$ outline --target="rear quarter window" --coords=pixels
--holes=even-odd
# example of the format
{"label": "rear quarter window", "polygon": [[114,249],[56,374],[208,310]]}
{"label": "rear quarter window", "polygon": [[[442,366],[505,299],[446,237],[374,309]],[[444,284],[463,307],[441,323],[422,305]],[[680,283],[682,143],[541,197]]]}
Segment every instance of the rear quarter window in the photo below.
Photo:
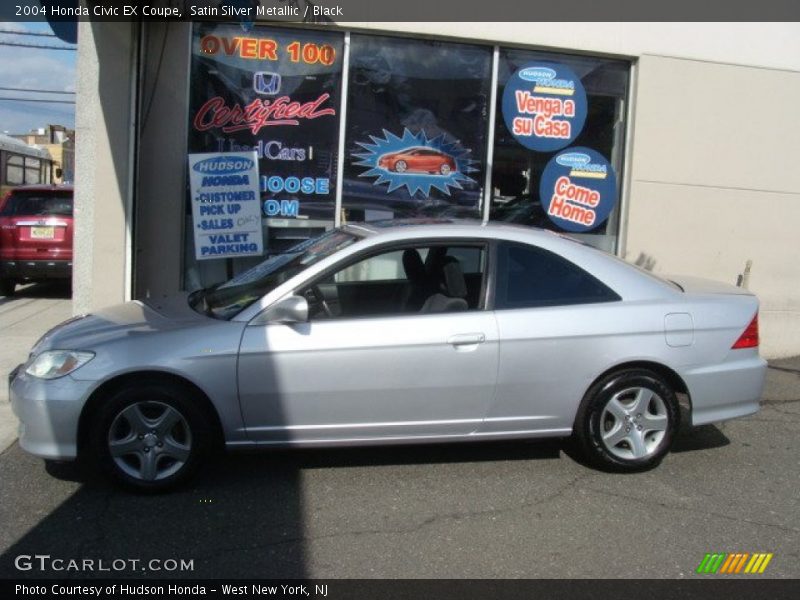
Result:
{"label": "rear quarter window", "polygon": [[498,267],[495,305],[496,309],[506,309],[584,304],[619,301],[621,297],[596,278],[573,263],[554,253],[534,246],[508,243],[501,243],[498,248]]}

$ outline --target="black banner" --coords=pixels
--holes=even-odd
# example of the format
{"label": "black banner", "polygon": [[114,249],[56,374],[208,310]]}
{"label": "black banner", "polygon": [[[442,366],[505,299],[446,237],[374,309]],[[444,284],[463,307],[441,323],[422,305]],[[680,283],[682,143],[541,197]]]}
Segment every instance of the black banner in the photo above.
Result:
{"label": "black banner", "polygon": [[798,597],[800,586],[796,580],[766,580],[762,579],[732,580],[719,577],[706,580],[414,580],[258,580],[238,581],[210,580],[189,581],[167,580],[138,581],[133,580],[8,580],[3,582],[0,591],[3,598],[165,598],[172,597],[217,599],[222,598],[262,598],[333,600],[404,600],[408,599],[465,600],[508,600],[571,598],[586,600],[633,597],[639,600],[663,599],[688,600],[726,595],[742,600],[753,598],[779,600]]}
{"label": "black banner", "polygon": [[572,21],[724,21],[800,21],[800,4],[795,0],[726,0],[672,0],[668,2],[644,2],[640,0],[572,0],[567,2],[503,0],[405,0],[398,2],[367,0],[89,0],[80,3],[76,0],[6,0],[0,4],[0,21],[66,20],[75,19],[99,21],[152,20],[198,20],[202,19],[251,21],[260,20],[318,23],[368,21],[499,22],[536,21],[541,22]]}

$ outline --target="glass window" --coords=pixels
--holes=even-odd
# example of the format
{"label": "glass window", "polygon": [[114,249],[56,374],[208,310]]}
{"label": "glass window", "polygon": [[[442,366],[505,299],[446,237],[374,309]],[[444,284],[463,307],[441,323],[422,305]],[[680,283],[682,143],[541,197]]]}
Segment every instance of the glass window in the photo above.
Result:
{"label": "glass window", "polygon": [[25,158],[25,184],[37,184],[41,183],[41,160],[30,158]]}
{"label": "glass window", "polygon": [[355,221],[443,214],[468,217],[479,217],[483,189],[491,75],[492,48],[456,43],[353,34],[351,39],[345,162],[343,177],[343,207],[347,220]]}
{"label": "glass window", "polygon": [[280,285],[309,267],[355,242],[359,238],[340,230],[332,230],[320,236],[307,240],[279,254],[275,254],[266,260],[221,285],[197,291],[190,295],[190,303],[193,309],[213,317],[224,319],[230,318]]}
{"label": "glass window", "polygon": [[495,303],[497,309],[506,309],[595,303],[620,300],[619,296],[594,277],[569,261],[551,252],[532,246],[504,243],[498,246],[498,267]]}
{"label": "glass window", "polygon": [[353,318],[369,316],[448,312],[479,309],[482,305],[483,285],[486,252],[483,246],[422,245],[389,250],[358,261],[316,282],[301,293],[308,299],[312,318]]}
{"label": "glass window", "polygon": [[[338,32],[256,26],[246,33],[238,23],[205,23],[194,23],[190,80],[188,150],[192,153],[255,151],[257,155],[265,250],[269,254],[279,253],[300,240],[307,239],[332,226],[334,221],[344,35]],[[187,287],[206,286],[225,279],[225,275],[240,272],[259,262],[261,258],[214,259],[195,262],[193,245],[187,250]],[[193,244],[193,224],[188,216],[187,241]],[[191,214],[191,204],[187,202],[186,214]]]}
{"label": "glass window", "polygon": [[367,260],[361,261],[336,273],[334,277],[336,283],[349,282],[355,282],[401,280],[407,279],[403,266],[403,251],[385,253]]}
{"label": "glass window", "polygon": [[[344,32],[259,25],[247,31],[238,23],[193,23],[189,95],[189,153],[255,151],[259,162],[260,205],[266,257],[278,256],[293,245],[331,228],[337,215],[343,223],[406,218],[481,218],[487,197],[490,219],[566,232],[594,246],[613,253],[617,243],[630,63],[620,60],[511,48],[500,49],[496,82],[492,78],[492,46],[357,33],[350,34],[347,90],[342,90]],[[187,202],[185,220],[185,288],[210,287],[252,267],[265,257],[195,260],[191,202]],[[537,119],[566,119],[573,127],[568,136],[560,135],[563,122],[549,123],[554,129],[548,137],[563,138],[563,144],[525,144],[523,131],[515,131],[506,114],[514,108],[532,125]],[[403,278],[399,258],[384,257],[384,263],[371,265],[369,278]],[[6,174],[9,183],[22,183],[34,173],[8,163]],[[498,97],[493,139],[488,139],[491,87],[495,83]],[[491,190],[485,190],[488,144],[492,147]],[[342,177],[342,207],[336,216],[337,177]],[[340,284],[362,276],[353,271],[338,274]],[[505,109],[504,94],[514,90],[512,109]],[[342,92],[347,94],[347,115],[340,114]],[[339,157],[340,129],[344,132],[344,157]],[[462,260],[462,266],[477,270],[475,260]]]}
{"label": "glass window", "polygon": [[[624,146],[626,104],[629,70],[629,64],[623,61],[514,49],[500,51],[498,79],[498,97],[493,158],[491,219],[529,225],[559,231],[565,230],[545,213],[540,196],[540,186],[545,168],[554,156],[571,148],[584,147],[595,151],[607,160],[616,175],[616,203],[609,216],[602,222],[584,233],[572,231],[571,235],[610,252],[615,250],[619,219],[619,197]],[[585,122],[576,137],[563,148],[556,150],[538,151],[527,148],[509,131],[503,112],[502,102],[506,85],[518,70],[531,65],[565,66],[577,77],[586,94],[586,115]]]}
{"label": "glass window", "polygon": [[5,167],[5,183],[11,185],[20,185],[24,183],[24,157],[17,155],[8,155]]}

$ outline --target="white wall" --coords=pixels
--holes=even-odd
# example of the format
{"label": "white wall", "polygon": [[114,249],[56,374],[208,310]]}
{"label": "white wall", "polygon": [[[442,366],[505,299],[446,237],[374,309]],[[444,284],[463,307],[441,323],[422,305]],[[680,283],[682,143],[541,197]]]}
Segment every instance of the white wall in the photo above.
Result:
{"label": "white wall", "polygon": [[98,23],[80,22],[76,73],[77,77],[75,184],[75,223],[73,277],[73,311],[77,314],[124,301],[128,290],[127,234],[130,224],[127,216],[134,158],[131,154],[132,128],[132,106],[134,27],[131,23]]}
{"label": "white wall", "polygon": [[749,287],[761,301],[762,354],[772,357],[800,354],[800,237],[798,225],[800,218],[800,120],[800,72],[753,68],[643,55],[640,59],[633,145],[626,259],[646,258],[655,261],[655,272],[681,272],[735,283],[749,259],[752,263]]}

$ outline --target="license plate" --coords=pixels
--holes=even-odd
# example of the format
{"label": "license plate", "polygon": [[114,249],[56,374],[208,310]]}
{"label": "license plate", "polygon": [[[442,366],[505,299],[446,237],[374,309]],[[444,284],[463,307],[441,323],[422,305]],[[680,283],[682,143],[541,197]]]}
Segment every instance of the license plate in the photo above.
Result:
{"label": "license plate", "polygon": [[50,226],[51,227],[31,227],[31,239],[54,239],[54,227]]}

